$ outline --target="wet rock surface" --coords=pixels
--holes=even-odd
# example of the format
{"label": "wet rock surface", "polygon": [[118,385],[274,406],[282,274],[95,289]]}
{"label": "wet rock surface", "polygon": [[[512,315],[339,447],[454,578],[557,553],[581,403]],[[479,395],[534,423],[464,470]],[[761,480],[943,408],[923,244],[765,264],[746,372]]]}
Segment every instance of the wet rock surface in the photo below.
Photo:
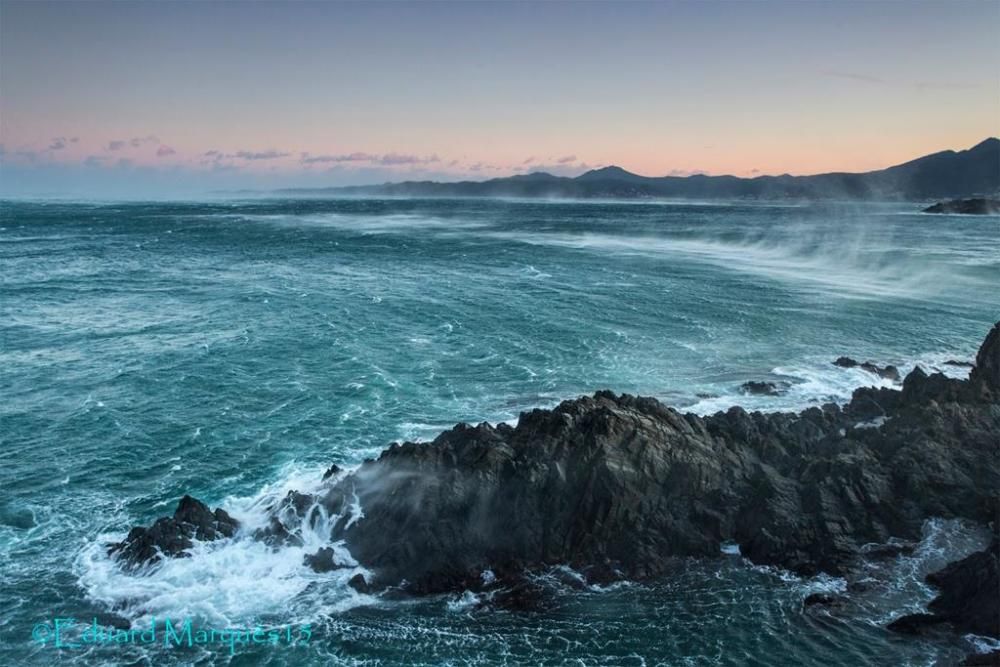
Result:
{"label": "wet rock surface", "polygon": [[787,388],[787,384],[768,381],[749,381],[742,384],[738,389],[743,393],[749,395],[770,395],[774,396],[784,394]]}
{"label": "wet rock surface", "polygon": [[987,547],[926,576],[926,582],[938,590],[938,595],[928,604],[928,612],[905,615],[890,623],[888,629],[905,634],[921,634],[945,625],[958,632],[1000,638],[1000,547],[1000,537],[994,535],[991,545]]}
{"label": "wet rock surface", "polygon": [[868,372],[881,378],[890,380],[894,382],[900,382],[902,377],[897,367],[893,365],[888,365],[881,367],[870,361],[862,362],[858,362],[850,357],[842,356],[835,360],[833,364],[839,367],[846,368],[859,368]]}
{"label": "wet rock surface", "polygon": [[[827,405],[796,413],[749,413],[738,407],[707,417],[680,413],[654,399],[602,392],[522,414],[517,425],[460,424],[428,443],[396,443],[349,474],[331,474],[322,493],[292,497],[280,510],[295,514],[316,503],[336,518],[330,539],[343,541],[352,556],[373,575],[351,585],[375,591],[398,585],[410,595],[460,591],[508,592],[509,605],[518,609],[538,597],[524,574],[564,564],[584,573],[589,582],[647,578],[662,573],[672,557],[718,557],[723,542],[737,542],[744,557],[756,563],[780,566],[804,574],[845,574],[868,544],[918,540],[922,523],[930,517],[963,518],[986,524],[996,518],[1000,474],[1000,322],[988,334],[967,381],[914,369],[898,389],[868,387],[857,390],[847,406]],[[173,517],[134,531],[112,550],[129,566],[184,552],[191,540],[233,535],[237,524],[187,497]],[[965,567],[975,567],[976,577],[991,567],[976,560],[950,573],[937,573],[942,595],[929,612],[935,618],[905,621],[915,628],[946,622],[975,624],[948,591],[967,597]],[[360,503],[365,517],[353,521],[350,509]]]}
{"label": "wet rock surface", "polygon": [[211,510],[201,501],[185,495],[178,504],[173,516],[160,518],[150,528],[134,527],[124,541],[110,546],[109,552],[130,569],[158,561],[163,557],[186,557],[195,540],[209,541],[234,535],[240,524],[221,509]]}

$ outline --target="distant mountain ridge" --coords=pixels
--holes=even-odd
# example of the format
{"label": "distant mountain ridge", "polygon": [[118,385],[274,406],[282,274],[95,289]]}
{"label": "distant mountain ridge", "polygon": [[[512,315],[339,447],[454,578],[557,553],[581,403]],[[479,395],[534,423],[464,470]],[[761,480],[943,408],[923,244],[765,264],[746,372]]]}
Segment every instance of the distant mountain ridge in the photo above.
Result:
{"label": "distant mountain ridge", "polygon": [[319,188],[293,188],[274,191],[279,194],[302,195],[361,195],[439,197],[530,197],[612,198],[773,199],[783,198],[814,199],[922,200],[974,196],[993,196],[1000,193],[1000,139],[989,138],[966,150],[937,152],[887,169],[858,173],[829,173],[805,176],[780,175],[749,178],[704,175],[651,177],[634,174],[614,165],[596,169],[575,177],[562,177],[539,172],[481,181],[438,182],[434,181],[409,181],[377,185]]}

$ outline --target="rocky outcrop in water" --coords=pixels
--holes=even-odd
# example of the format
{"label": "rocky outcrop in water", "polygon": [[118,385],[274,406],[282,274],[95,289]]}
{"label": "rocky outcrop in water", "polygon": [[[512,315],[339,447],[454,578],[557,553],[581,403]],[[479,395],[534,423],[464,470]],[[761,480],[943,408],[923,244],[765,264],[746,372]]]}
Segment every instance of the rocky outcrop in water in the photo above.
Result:
{"label": "rocky outcrop in water", "polygon": [[786,385],[780,385],[774,382],[768,381],[749,381],[742,384],[738,389],[743,393],[749,395],[765,395],[776,396],[785,393]]}
{"label": "rocky outcrop in water", "polygon": [[235,535],[239,523],[220,508],[212,511],[203,503],[185,494],[179,503],[172,517],[161,517],[150,528],[136,527],[131,530],[125,540],[110,547],[109,552],[130,568],[157,562],[162,557],[185,557],[189,555],[188,551],[193,545],[193,540],[208,541]]}
{"label": "rocky outcrop in water", "polygon": [[926,208],[921,212],[936,214],[954,214],[983,215],[996,214],[1000,213],[1000,200],[984,198],[972,198],[968,199],[959,199],[940,202]]}
{"label": "rocky outcrop in water", "polygon": [[927,576],[926,581],[938,590],[939,594],[928,606],[929,613],[909,614],[898,619],[889,624],[889,629],[906,634],[918,634],[929,628],[934,628],[943,624],[949,624],[960,632],[1000,638],[1000,553],[1000,536],[995,535],[990,546]]}
{"label": "rocky outcrop in water", "polygon": [[[986,523],[996,518],[1000,472],[1000,322],[985,340],[968,381],[913,370],[898,389],[860,388],[846,406],[829,405],[793,413],[749,413],[738,407],[707,417],[681,413],[653,399],[603,392],[522,414],[517,426],[460,424],[429,443],[397,443],[349,474],[330,476],[322,493],[291,495],[276,514],[270,540],[294,539],[295,521],[312,522],[315,507],[337,517],[331,537],[344,542],[353,557],[375,575],[363,584],[376,590],[397,585],[414,594],[462,590],[507,590],[515,606],[534,596],[522,574],[557,564],[568,564],[593,581],[652,577],[664,571],[670,557],[717,556],[723,542],[736,542],[749,560],[807,573],[847,571],[865,544],[918,539],[922,522],[931,517],[959,517]],[[177,555],[183,542],[159,537],[174,534],[176,524],[198,539],[225,536],[230,523],[191,521],[176,516],[134,531],[114,550],[125,563],[143,563],[152,554]],[[321,567],[337,566],[318,553],[314,558]],[[351,510],[362,506],[363,519]]]}
{"label": "rocky outcrop in water", "polygon": [[879,377],[890,380],[894,382],[898,382],[902,379],[899,371],[897,367],[892,365],[887,365],[884,367],[880,367],[870,361],[860,363],[850,357],[842,356],[833,362],[836,366],[844,368],[859,368]]}

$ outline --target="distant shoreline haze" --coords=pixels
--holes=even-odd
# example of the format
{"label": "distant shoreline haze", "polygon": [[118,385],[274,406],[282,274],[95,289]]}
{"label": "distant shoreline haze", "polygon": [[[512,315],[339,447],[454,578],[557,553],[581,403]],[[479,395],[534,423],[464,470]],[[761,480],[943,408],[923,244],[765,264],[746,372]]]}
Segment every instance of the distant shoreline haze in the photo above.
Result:
{"label": "distant shoreline haze", "polygon": [[791,198],[809,199],[924,200],[956,197],[991,196],[1000,194],[1000,139],[988,138],[967,150],[938,152],[880,170],[857,173],[836,172],[801,176],[784,175],[744,178],[730,175],[642,176],[616,166],[609,166],[588,171],[576,177],[564,177],[542,172],[478,181],[408,181],[358,186],[287,188],[272,190],[272,194],[319,196],[330,195],[446,197],[514,197],[627,198],[766,199]]}

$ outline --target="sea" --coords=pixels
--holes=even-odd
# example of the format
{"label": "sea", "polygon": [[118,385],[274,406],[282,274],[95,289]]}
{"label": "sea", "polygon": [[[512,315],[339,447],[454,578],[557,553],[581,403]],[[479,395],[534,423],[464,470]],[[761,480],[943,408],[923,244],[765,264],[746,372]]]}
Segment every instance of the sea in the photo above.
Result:
{"label": "sea", "polygon": [[[883,627],[896,616],[921,610],[934,595],[922,576],[986,544],[982,526],[931,518],[914,553],[868,564],[871,584],[840,607],[803,607],[810,592],[844,592],[846,581],[828,576],[805,578],[747,562],[731,544],[715,559],[674,561],[658,580],[587,587],[566,567],[538,574],[551,583],[552,604],[535,612],[492,609],[470,592],[416,599],[360,594],[345,584],[353,570],[316,574],[303,564],[303,555],[329,541],[320,529],[302,547],[273,548],[244,537],[195,545],[191,555],[140,574],[126,574],[107,555],[107,544],[171,511],[185,493],[224,508],[250,528],[265,521],[267,505],[291,489],[315,489],[328,466],[354,467],[395,441],[426,441],[459,422],[516,422],[521,412],[603,389],[655,397],[684,411],[706,415],[738,404],[749,410],[790,411],[849,398],[855,388],[892,382],[831,363],[839,356],[965,376],[977,348],[1000,313],[1000,216],[926,215],[913,203],[700,202],[346,198],[340,199],[218,198],[202,201],[0,201],[0,663],[10,665],[575,665],[944,666],[997,645],[975,636],[899,637]],[[774,396],[744,395],[739,386],[751,380],[776,382],[784,392]]]}

